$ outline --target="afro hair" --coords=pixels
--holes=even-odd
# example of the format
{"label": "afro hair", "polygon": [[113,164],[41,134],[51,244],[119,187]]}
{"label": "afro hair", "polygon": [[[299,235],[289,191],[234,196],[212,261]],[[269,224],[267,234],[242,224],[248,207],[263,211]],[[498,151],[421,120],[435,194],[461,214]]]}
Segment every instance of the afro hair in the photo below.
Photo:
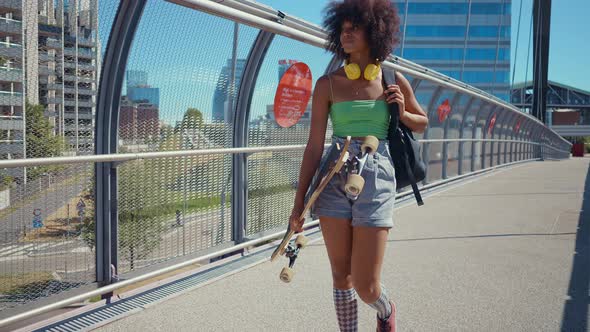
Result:
{"label": "afro hair", "polygon": [[326,49],[334,53],[340,58],[345,59],[347,55],[345,54],[340,41],[340,37],[343,23],[347,21],[366,29],[367,39],[370,49],[371,57],[383,61],[390,55],[399,41],[399,28],[400,20],[398,14],[397,9],[391,0],[345,0],[343,1],[333,1],[328,4],[325,10],[325,14],[323,25],[328,35]]}

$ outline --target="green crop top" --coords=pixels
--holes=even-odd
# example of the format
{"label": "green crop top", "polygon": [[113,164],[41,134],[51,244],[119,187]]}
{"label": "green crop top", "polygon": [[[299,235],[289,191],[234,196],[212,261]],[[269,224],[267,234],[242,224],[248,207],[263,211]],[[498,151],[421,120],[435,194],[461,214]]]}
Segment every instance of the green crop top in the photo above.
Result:
{"label": "green crop top", "polygon": [[348,136],[357,137],[372,135],[380,139],[385,139],[387,136],[390,115],[387,103],[383,100],[356,100],[352,101],[338,102],[331,105],[330,116],[332,123],[334,136],[344,137]]}
{"label": "green crop top", "polygon": [[[330,108],[330,117],[332,124],[334,136],[344,137],[349,136],[356,137],[360,137],[372,135],[380,139],[385,139],[387,135],[390,117],[388,105],[385,100],[353,100],[333,103]],[[333,101],[333,94],[331,77],[329,76],[330,82],[330,87]]]}

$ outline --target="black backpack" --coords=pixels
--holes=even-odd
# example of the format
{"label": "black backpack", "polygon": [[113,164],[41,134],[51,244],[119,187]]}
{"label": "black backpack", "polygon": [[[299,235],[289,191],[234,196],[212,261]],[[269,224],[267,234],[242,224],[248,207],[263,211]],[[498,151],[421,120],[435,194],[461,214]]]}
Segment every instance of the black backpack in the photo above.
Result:
{"label": "black backpack", "polygon": [[[390,122],[388,132],[389,151],[394,163],[397,190],[405,187],[411,184],[418,206],[424,205],[417,183],[425,179],[426,171],[426,167],[421,157],[420,149],[420,145],[414,138],[410,129],[399,121],[399,105],[395,103],[389,104],[390,114]],[[383,70],[383,82],[386,87],[391,84],[396,84],[395,73],[393,70]]]}

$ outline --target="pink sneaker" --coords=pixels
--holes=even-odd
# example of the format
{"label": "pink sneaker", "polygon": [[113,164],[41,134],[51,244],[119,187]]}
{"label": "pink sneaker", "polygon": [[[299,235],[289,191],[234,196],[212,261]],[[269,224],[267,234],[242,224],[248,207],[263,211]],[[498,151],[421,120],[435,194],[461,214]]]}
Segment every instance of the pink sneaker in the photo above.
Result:
{"label": "pink sneaker", "polygon": [[394,303],[390,301],[392,309],[392,312],[390,316],[386,321],[382,320],[377,317],[377,332],[395,332],[396,330],[396,308]]}

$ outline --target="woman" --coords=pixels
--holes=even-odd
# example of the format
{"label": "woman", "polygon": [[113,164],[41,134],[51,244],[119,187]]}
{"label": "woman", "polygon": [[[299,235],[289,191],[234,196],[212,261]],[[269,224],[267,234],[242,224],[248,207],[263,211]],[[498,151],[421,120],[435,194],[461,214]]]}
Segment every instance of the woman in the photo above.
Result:
{"label": "woman", "polygon": [[[302,231],[303,220],[299,220],[310,184],[322,160],[327,120],[331,118],[334,134],[332,147],[344,141],[343,137],[352,136],[353,140],[349,150],[352,155],[358,155],[364,136],[375,135],[380,141],[378,149],[367,161],[362,175],[367,182],[357,200],[348,199],[343,189],[346,178],[345,172],[333,177],[312,208],[312,217],[319,219],[332,271],[334,300],[340,331],[357,331],[357,295],[366,303],[377,311],[377,331],[395,331],[395,307],[380,281],[380,277],[384,253],[389,230],[393,225],[393,207],[396,190],[394,169],[386,140],[389,118],[388,103],[398,103],[400,111],[400,121],[415,132],[423,132],[428,122],[425,112],[421,108],[407,79],[401,73],[396,73],[396,84],[383,89],[382,74],[378,64],[392,52],[399,29],[399,17],[390,0],[345,0],[331,3],[327,7],[324,25],[329,35],[327,49],[342,57],[349,66],[342,67],[318,80],[313,93],[311,129],[300,172],[298,187],[290,221],[291,228],[298,232]],[[321,177],[324,161],[317,177]]]}

